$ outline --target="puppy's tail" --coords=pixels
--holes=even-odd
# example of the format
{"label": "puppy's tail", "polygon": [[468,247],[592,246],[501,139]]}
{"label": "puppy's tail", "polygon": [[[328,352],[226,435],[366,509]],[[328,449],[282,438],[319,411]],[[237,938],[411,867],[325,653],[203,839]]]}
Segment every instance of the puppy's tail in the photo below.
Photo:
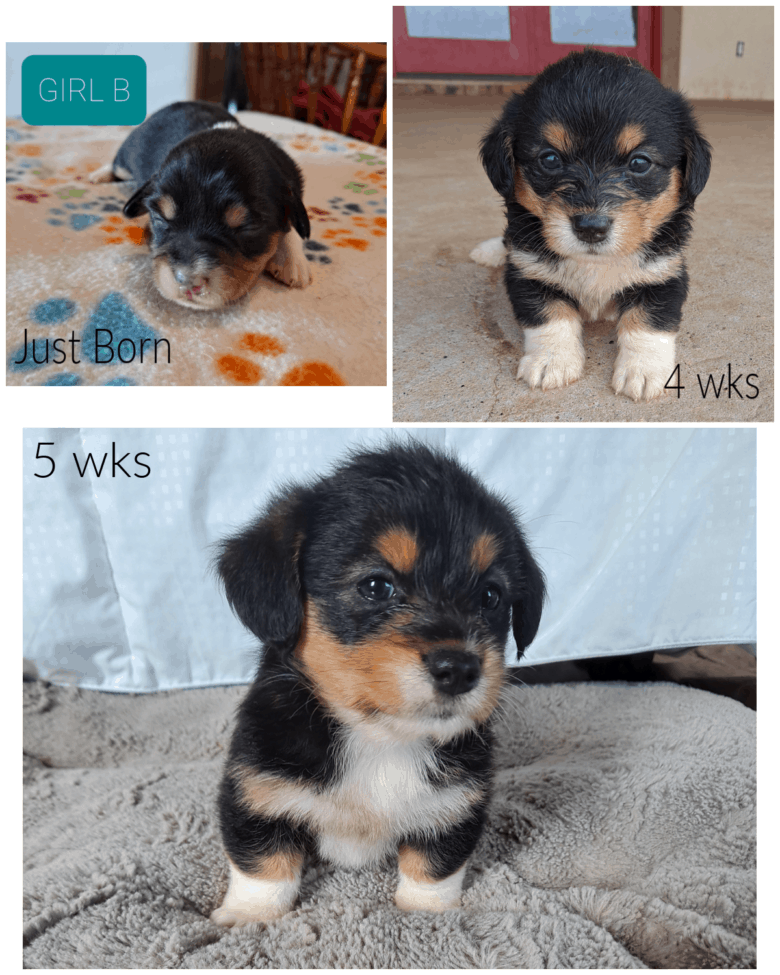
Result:
{"label": "puppy's tail", "polygon": [[492,238],[482,243],[473,249],[469,255],[471,260],[478,264],[491,267],[497,267],[502,265],[506,257],[507,251],[502,237]]}

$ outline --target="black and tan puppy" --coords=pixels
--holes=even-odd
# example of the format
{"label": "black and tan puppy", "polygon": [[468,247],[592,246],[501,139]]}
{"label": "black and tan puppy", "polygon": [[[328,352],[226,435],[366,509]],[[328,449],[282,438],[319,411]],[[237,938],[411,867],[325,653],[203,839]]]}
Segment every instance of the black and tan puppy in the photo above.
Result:
{"label": "black and tan puppy", "polygon": [[224,543],[218,565],[229,601],[242,621],[265,645],[259,672],[239,712],[219,797],[220,824],[231,871],[228,892],[211,919],[225,926],[274,919],[288,912],[296,901],[305,854],[313,854],[350,869],[397,858],[400,872],[395,899],[399,908],[439,911],[459,905],[466,863],[481,833],[491,780],[491,721],[504,677],[504,647],[511,624],[520,655],[536,635],[544,594],[543,578],[508,507],[450,457],[419,444],[357,454],[330,475],[307,486],[291,487],[273,500],[257,522]]}
{"label": "black and tan puppy", "polygon": [[236,301],[249,291],[264,270],[291,286],[306,287],[312,278],[301,240],[310,235],[310,224],[303,201],[303,178],[295,162],[270,138],[241,126],[235,118],[219,106],[201,102],[179,102],[154,113],[125,139],[112,164],[93,174],[92,181],[131,180],[140,184],[123,209],[126,216],[134,218],[148,211],[155,283],[163,297],[192,309],[215,309]]}
{"label": "black and tan puppy", "polygon": [[525,351],[516,374],[532,387],[551,389],[567,385],[581,377],[585,360],[581,325],[599,319],[616,319],[618,351],[612,387],[636,401],[660,396],[676,365],[675,340],[689,283],[683,252],[690,233],[694,201],[709,179],[711,148],[699,132],[687,101],[678,93],[665,88],[648,70],[624,57],[588,50],[570,55],[545,69],[524,92],[514,95],[482,143],[481,158],[491,182],[505,200],[508,224],[503,240],[488,241],[471,253],[476,262],[497,265],[506,258],[505,282],[515,315],[524,332]]}

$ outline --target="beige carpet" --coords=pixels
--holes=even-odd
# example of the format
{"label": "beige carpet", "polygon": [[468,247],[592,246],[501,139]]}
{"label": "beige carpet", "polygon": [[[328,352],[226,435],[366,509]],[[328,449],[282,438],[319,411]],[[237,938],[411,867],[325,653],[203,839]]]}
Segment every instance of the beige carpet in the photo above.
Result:
{"label": "beige carpet", "polygon": [[25,684],[25,967],[38,968],[743,968],[755,967],[755,714],[735,701],[677,685],[561,685],[511,689],[498,731],[495,792],[486,829],[466,878],[463,909],[442,914],[401,912],[392,905],[395,868],[349,871],[313,863],[305,873],[301,901],[294,911],[276,923],[229,932],[207,920],[226,890],[226,870],[216,827],[215,794],[241,688],[172,692],[146,696],[114,695]]}
{"label": "beige carpet", "polygon": [[130,128],[31,127],[19,120],[9,120],[7,148],[7,383],[20,385],[386,385],[386,151],[303,123],[248,112],[238,114],[243,124],[271,134],[302,167],[312,236],[305,246],[315,280],[306,290],[290,289],[265,274],[248,297],[223,310],[194,312],[163,299],[153,285],[151,259],[142,234],[147,217],[127,221],[120,211],[130,192],[130,183],[89,184],[87,176],[112,158]]}

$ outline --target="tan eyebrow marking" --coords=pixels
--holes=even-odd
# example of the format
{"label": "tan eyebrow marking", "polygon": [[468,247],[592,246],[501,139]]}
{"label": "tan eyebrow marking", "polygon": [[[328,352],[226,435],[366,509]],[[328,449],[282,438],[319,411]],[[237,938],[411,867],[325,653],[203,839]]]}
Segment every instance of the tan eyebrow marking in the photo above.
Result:
{"label": "tan eyebrow marking", "polygon": [[483,533],[477,537],[473,544],[471,552],[471,564],[478,573],[482,573],[486,571],[495,559],[499,551],[499,546],[497,538],[493,535],[488,533]]}
{"label": "tan eyebrow marking", "polygon": [[165,219],[169,221],[175,218],[176,212],[176,207],[175,202],[171,196],[165,195],[158,200],[158,208]]}
{"label": "tan eyebrow marking", "polygon": [[542,129],[542,134],[546,141],[556,149],[561,152],[571,152],[574,147],[572,139],[567,129],[560,121],[555,120],[545,124]]}
{"label": "tan eyebrow marking", "polygon": [[622,155],[627,155],[639,146],[645,139],[645,132],[643,127],[636,123],[630,123],[625,125],[617,137],[615,145],[618,153]]}
{"label": "tan eyebrow marking", "polygon": [[376,547],[380,553],[398,573],[407,573],[411,571],[419,554],[419,547],[416,539],[411,532],[403,528],[391,528],[378,537],[376,541]]}
{"label": "tan eyebrow marking", "polygon": [[241,205],[236,205],[228,208],[224,214],[224,218],[227,225],[232,228],[235,228],[241,225],[245,220],[248,214],[247,208]]}

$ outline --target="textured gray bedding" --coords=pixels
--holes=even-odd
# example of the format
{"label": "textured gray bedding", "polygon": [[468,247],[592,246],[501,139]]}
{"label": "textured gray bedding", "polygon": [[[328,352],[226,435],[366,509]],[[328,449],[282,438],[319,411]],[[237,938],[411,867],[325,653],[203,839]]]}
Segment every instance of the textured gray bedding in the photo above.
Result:
{"label": "textured gray bedding", "polygon": [[487,827],[466,878],[463,909],[442,914],[401,912],[393,906],[394,867],[351,872],[313,863],[305,874],[301,901],[293,912],[273,924],[230,931],[218,928],[207,919],[226,888],[226,869],[219,842],[213,801],[234,712],[244,687],[125,696],[25,684],[25,967],[38,968],[534,968],[755,967],[755,714],[732,700],[676,685],[560,685],[510,689],[498,730],[495,791]]}

